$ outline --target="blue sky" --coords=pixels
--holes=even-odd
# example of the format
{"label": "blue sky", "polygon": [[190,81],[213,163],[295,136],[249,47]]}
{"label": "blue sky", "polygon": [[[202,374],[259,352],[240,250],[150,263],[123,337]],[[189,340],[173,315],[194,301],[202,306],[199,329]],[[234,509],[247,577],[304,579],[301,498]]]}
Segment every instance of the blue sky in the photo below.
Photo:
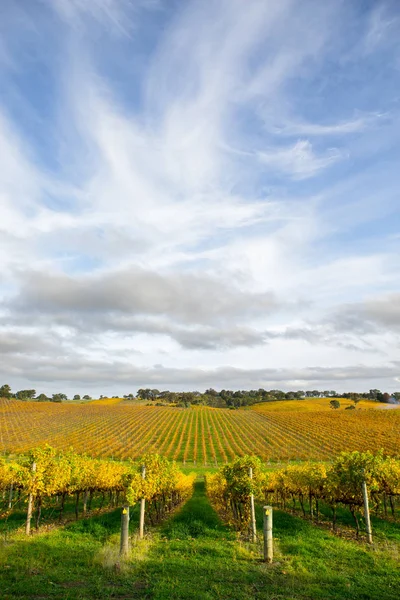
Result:
{"label": "blue sky", "polygon": [[155,0],[20,0],[3,6],[0,40],[0,378],[15,389],[30,387],[47,392],[124,394],[146,385],[163,389],[254,388],[365,390],[374,387],[387,391],[400,390],[400,254],[399,145],[400,120],[400,8],[397,1],[320,1],[213,0],[178,2]]}

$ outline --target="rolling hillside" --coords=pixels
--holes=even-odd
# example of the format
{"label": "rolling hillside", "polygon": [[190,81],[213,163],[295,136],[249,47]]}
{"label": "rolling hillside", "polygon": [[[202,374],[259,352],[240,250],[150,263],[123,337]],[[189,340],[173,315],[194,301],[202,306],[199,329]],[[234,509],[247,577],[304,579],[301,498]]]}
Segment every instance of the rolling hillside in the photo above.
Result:
{"label": "rolling hillside", "polygon": [[235,455],[255,454],[266,460],[278,461],[285,460],[328,459],[342,450],[377,450],[381,448],[392,455],[399,452],[400,410],[387,411],[358,408],[352,411],[340,410],[288,410],[288,404],[306,407],[306,402],[283,402],[259,405],[250,410],[232,410],[197,407],[186,409],[168,407],[97,403],[81,404],[23,402],[3,399],[0,403],[0,452],[20,452],[47,443],[57,448],[72,448],[76,451],[94,456],[107,456],[117,458],[137,457],[146,452],[158,452],[177,461],[207,465],[219,464],[231,460]]}

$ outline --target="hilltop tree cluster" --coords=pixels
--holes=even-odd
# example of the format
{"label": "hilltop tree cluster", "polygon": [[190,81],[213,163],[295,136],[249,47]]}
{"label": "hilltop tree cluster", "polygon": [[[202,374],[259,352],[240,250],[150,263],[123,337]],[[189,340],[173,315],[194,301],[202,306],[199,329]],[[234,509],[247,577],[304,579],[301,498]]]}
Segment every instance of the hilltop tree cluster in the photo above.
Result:
{"label": "hilltop tree cluster", "polygon": [[[67,395],[63,393],[55,393],[49,396],[43,393],[37,394],[36,389],[30,389],[20,390],[14,393],[11,391],[11,387],[7,384],[3,384],[5,385],[0,386],[0,398],[12,399],[12,398],[25,401],[32,400],[40,402],[54,402],[58,403],[69,400],[68,399]],[[90,400],[92,398],[88,395],[84,395],[82,399],[86,400]],[[73,398],[75,400],[79,400],[81,399],[80,395],[76,394]]]}
{"label": "hilltop tree cluster", "polygon": [[[237,408],[263,402],[291,400],[300,400],[310,398],[346,398],[352,400],[355,404],[362,399],[368,399],[380,402],[387,402],[392,398],[396,401],[400,401],[400,392],[396,392],[391,395],[375,389],[365,393],[359,393],[349,392],[341,394],[333,390],[309,390],[305,391],[301,390],[285,392],[277,389],[267,390],[261,388],[257,390],[241,390],[233,391],[224,389],[218,392],[212,388],[207,389],[203,394],[197,391],[187,392],[158,391],[158,389],[142,388],[137,391],[137,398],[153,402],[166,403],[181,406],[187,406],[199,404],[223,408]],[[124,398],[133,400],[134,394],[127,394]]]}

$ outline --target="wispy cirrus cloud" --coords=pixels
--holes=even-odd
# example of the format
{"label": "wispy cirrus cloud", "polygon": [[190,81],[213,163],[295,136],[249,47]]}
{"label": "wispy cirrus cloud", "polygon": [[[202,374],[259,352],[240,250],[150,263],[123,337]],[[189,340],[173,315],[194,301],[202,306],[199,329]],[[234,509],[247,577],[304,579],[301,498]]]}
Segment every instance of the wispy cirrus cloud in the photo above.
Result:
{"label": "wispy cirrus cloud", "polygon": [[281,172],[297,180],[312,177],[322,170],[327,168],[345,157],[337,148],[331,148],[323,155],[318,156],[313,150],[312,145],[308,140],[300,140],[290,147],[281,148],[259,152],[258,155],[259,161],[270,170]]}

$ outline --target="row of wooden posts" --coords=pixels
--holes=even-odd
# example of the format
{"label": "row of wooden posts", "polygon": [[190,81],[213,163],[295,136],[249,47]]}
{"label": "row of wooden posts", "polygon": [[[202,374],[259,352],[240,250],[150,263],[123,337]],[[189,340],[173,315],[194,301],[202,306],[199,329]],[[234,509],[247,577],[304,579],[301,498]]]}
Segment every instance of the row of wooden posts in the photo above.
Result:
{"label": "row of wooden posts", "polygon": [[[273,510],[271,506],[263,506],[264,517],[263,526],[264,548],[264,560],[268,563],[272,563],[273,557],[273,530],[272,526]],[[120,556],[127,556],[129,552],[129,505],[123,505],[121,513],[121,523]],[[252,539],[253,543],[257,541],[257,537],[254,496],[252,493],[250,498],[251,508],[251,517]],[[139,538],[143,540],[144,534],[145,499],[141,499],[140,506],[139,533]],[[145,466],[142,466],[142,478],[145,479]],[[253,478],[252,468],[250,468],[250,478]]]}
{"label": "row of wooden posts", "polygon": [[[273,557],[273,510],[272,506],[263,506],[263,529],[264,551],[264,561],[268,563],[272,563]],[[129,505],[124,505],[122,509],[121,518],[121,528],[120,551],[120,555],[127,555],[129,551]],[[367,539],[368,543],[372,544],[372,532],[370,516],[367,485],[363,480],[362,488]],[[250,494],[251,523],[251,535],[253,543],[257,543],[257,536],[254,495]],[[139,534],[139,538],[143,540],[144,534],[145,506],[145,500],[143,497],[140,502]],[[33,506],[33,495],[29,493],[26,526],[26,534],[29,535]],[[142,478],[145,479],[146,471],[144,464],[141,471]],[[253,471],[251,467],[249,469],[249,478],[253,479]],[[36,463],[32,463],[32,472],[36,472]],[[12,497],[12,486],[10,492],[9,505],[11,505]]]}
{"label": "row of wooden posts", "polygon": [[[263,508],[263,555],[265,563],[272,563],[273,559],[273,507],[266,504]],[[127,555],[129,551],[129,506],[124,506],[122,510],[121,519],[121,532],[120,555]],[[371,527],[367,486],[364,480],[362,487],[367,538],[368,543],[372,544],[372,531]],[[251,537],[253,542],[257,543],[257,535],[254,494],[250,494],[251,523]],[[144,533],[145,499],[142,499],[140,505],[139,538],[143,539]],[[253,477],[253,471],[250,466],[249,474],[251,480]],[[142,470],[142,477],[145,478],[145,468],[143,465]]]}

